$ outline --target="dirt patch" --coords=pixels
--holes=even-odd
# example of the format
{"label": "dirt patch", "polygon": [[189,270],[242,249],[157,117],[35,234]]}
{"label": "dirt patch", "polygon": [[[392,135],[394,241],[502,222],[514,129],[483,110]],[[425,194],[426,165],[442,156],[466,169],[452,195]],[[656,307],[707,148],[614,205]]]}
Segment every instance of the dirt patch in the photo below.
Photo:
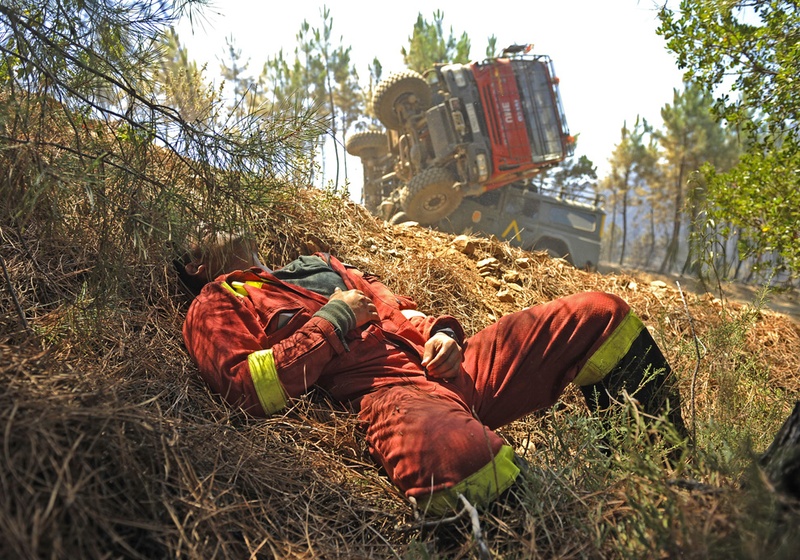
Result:
{"label": "dirt patch", "polygon": [[700,280],[683,275],[675,274],[661,274],[657,272],[631,269],[604,262],[599,265],[599,272],[603,274],[626,274],[640,279],[647,284],[661,282],[672,288],[678,288],[696,295],[717,298],[724,302],[732,302],[767,309],[786,316],[800,324],[800,295],[796,289],[777,290],[736,282],[724,282],[720,284],[704,283]]}

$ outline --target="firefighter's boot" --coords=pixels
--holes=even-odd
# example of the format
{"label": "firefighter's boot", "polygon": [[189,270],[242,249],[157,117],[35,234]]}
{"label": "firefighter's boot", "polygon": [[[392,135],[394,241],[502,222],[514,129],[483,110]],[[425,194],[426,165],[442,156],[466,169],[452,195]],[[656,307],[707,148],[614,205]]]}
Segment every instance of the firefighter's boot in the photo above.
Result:
{"label": "firefighter's boot", "polygon": [[668,363],[647,329],[644,328],[631,345],[630,349],[606,376],[597,383],[580,387],[590,409],[597,412],[605,412],[614,400],[620,400],[624,390],[633,397],[639,404],[646,417],[659,417],[665,414],[681,438],[685,439],[688,435],[682,416],[680,396]]}

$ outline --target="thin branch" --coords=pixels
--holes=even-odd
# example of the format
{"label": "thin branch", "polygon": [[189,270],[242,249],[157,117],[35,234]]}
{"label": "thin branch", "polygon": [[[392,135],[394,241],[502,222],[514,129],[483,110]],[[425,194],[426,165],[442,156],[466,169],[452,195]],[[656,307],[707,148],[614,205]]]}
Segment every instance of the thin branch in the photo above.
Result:
{"label": "thin branch", "polygon": [[23,326],[24,330],[30,333],[30,329],[23,310],[18,299],[9,275],[7,269],[4,258],[0,254],[0,265],[2,268],[4,276],[7,286],[20,320],[21,325]]}
{"label": "thin branch", "polygon": [[479,515],[476,509],[463,495],[459,493],[458,497],[464,505],[464,509],[469,513],[471,521],[473,536],[477,544],[479,555],[482,560],[487,560],[491,558],[491,554],[487,545],[483,538]]}
{"label": "thin branch", "polygon": [[695,390],[697,377],[699,372],[700,362],[702,358],[700,350],[700,342],[696,334],[694,326],[693,318],[690,312],[680,282],[676,282],[684,307],[684,309],[689,320],[689,324],[695,347],[696,357],[695,367],[692,378],[690,393],[692,424],[692,442],[696,444],[696,429]]}

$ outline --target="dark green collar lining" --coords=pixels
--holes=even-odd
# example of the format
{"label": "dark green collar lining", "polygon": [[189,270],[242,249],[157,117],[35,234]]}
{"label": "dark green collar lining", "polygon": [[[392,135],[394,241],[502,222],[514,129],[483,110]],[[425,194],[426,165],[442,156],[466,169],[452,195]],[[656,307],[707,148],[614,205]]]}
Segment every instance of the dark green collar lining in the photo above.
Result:
{"label": "dark green collar lining", "polygon": [[333,294],[336,287],[346,291],[346,286],[339,274],[320,258],[316,256],[300,256],[299,258],[291,262],[284,267],[273,272],[274,276],[282,281],[296,285],[327,297]]}

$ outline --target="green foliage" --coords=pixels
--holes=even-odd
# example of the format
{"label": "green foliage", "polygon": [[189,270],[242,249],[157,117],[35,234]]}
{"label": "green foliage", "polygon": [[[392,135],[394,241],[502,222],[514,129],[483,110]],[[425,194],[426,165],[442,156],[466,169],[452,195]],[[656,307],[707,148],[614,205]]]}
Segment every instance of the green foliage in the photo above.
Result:
{"label": "green foliage", "polygon": [[485,56],[488,58],[492,58],[498,56],[497,47],[497,38],[494,34],[488,38],[487,42],[487,46],[485,52]]}
{"label": "green foliage", "polygon": [[[615,219],[618,211],[621,219],[621,246],[619,254],[619,263],[622,264],[626,256],[628,233],[627,223],[629,212],[629,206],[640,206],[646,199],[654,210],[658,202],[653,196],[649,196],[645,188],[652,185],[657,175],[656,168],[658,157],[653,130],[646,120],[637,117],[632,130],[625,123],[621,131],[620,142],[616,145],[610,160],[611,170],[604,183],[604,190],[608,193],[606,199],[611,204],[612,219]],[[609,248],[614,246],[615,229],[609,229]]]}
{"label": "green foliage", "polygon": [[744,156],[741,163],[729,173],[719,173],[713,166],[706,166],[703,170],[709,199],[714,201],[707,208],[707,217],[711,223],[727,223],[729,228],[720,234],[726,237],[736,236],[740,259],[750,258],[756,261],[756,268],[775,271],[789,270],[800,274],[800,187],[796,171],[800,168],[800,153],[791,153],[785,149],[760,155],[751,153]]}
{"label": "green foliage", "polygon": [[179,37],[173,28],[163,35],[162,43],[163,53],[155,84],[157,94],[180,115],[183,120],[190,122],[208,120],[215,106],[217,97],[216,93],[210,85],[206,83],[204,78],[205,68],[198,68],[196,62],[190,60],[187,50],[181,45]]}
{"label": "green foliage", "polygon": [[713,116],[713,100],[701,84],[693,82],[685,82],[683,91],[674,90],[673,102],[664,106],[661,111],[664,127],[664,131],[658,134],[658,138],[674,168],[683,167],[684,172],[698,170],[702,162],[709,161],[721,168],[730,168],[736,161],[738,153],[735,144],[736,138],[728,127],[722,126]]}
{"label": "green foliage", "polygon": [[[199,234],[203,228],[242,229],[250,217],[284,196],[288,184],[307,184],[311,166],[304,147],[322,128],[313,110],[288,106],[262,107],[248,112],[227,111],[218,95],[209,88],[170,28],[187,3],[50,0],[3,2],[0,13],[0,165],[6,170],[0,183],[0,223],[19,234],[31,231],[96,254],[84,300],[97,307],[127,285],[124,279],[135,273],[120,255],[154,256],[168,252],[168,242],[184,243],[187,236]],[[84,225],[93,224],[88,236]]]}
{"label": "green foliage", "polygon": [[[797,70],[800,66],[800,9],[794,0],[713,0],[682,0],[678,14],[666,7],[658,14],[661,22],[658,32],[665,37],[669,49],[676,53],[679,67],[687,70],[687,78],[720,90],[716,106],[718,114],[730,122],[752,129],[761,129],[761,122],[752,118],[752,112],[764,119],[765,129],[772,137],[770,143],[791,137],[797,139],[797,125],[800,120],[800,85],[797,79]],[[731,93],[741,95],[734,99],[725,89],[730,84]]]}
{"label": "green foliage", "polygon": [[[283,101],[292,99],[297,103],[318,113],[324,127],[318,130],[318,136],[309,147],[309,151],[314,152],[325,147],[325,140],[328,135],[333,139],[334,160],[336,167],[335,184],[339,184],[339,162],[346,162],[344,155],[339,153],[339,147],[351,126],[364,115],[366,103],[358,81],[358,74],[351,60],[351,47],[344,47],[341,36],[337,45],[332,42],[333,20],[329,8],[323,7],[320,11],[322,27],[312,27],[308,21],[303,21],[296,36],[298,44],[294,51],[294,59],[290,62],[282,50],[274,57],[267,60],[260,78],[260,83],[264,83],[268,98]],[[377,59],[374,64],[379,75],[380,67]],[[323,165],[326,160],[323,154]]]}
{"label": "green foliage", "polygon": [[239,118],[244,117],[265,103],[263,78],[254,79],[247,72],[249,65],[249,60],[242,60],[242,51],[237,48],[233,37],[228,37],[226,41],[226,45],[228,57],[220,66],[221,76],[227,83],[232,85],[232,91],[229,95],[231,99],[230,112]]}
{"label": "green foliage", "polygon": [[[21,535],[31,553],[58,555],[59,549],[109,555],[243,557],[274,549],[285,555],[319,552],[322,539],[333,536],[332,552],[353,553],[372,532],[393,551],[409,541],[408,557],[439,557],[394,523],[405,515],[404,505],[372,467],[362,466],[363,446],[354,443],[344,467],[338,442],[356,432],[356,422],[336,424],[328,435],[298,407],[285,417],[252,422],[235,411],[224,412],[185,372],[189,365],[178,342],[181,314],[164,290],[164,241],[180,242],[203,226],[217,229],[243,227],[257,213],[263,225],[275,199],[288,200],[286,184],[304,183],[315,167],[308,149],[335,117],[316,108],[334,98],[350,66],[347,48],[326,51],[342,74],[326,73],[320,83],[296,57],[291,63],[280,56],[271,68],[282,77],[268,104],[250,100],[231,111],[207,85],[174,34],[162,36],[175,14],[146,12],[155,4],[107,2],[3,2],[0,11],[0,215],[5,261],[14,259],[17,271],[3,298],[18,286],[36,320],[31,330],[48,349],[33,348],[29,359],[3,348],[6,357],[5,423],[11,458],[32,447],[31,463],[17,462],[8,478],[26,499],[9,502],[5,539]],[[624,404],[606,433],[595,419],[568,404],[518,425],[539,437],[526,453],[533,466],[520,483],[521,503],[481,515],[501,537],[489,543],[508,543],[498,557],[617,557],[792,558],[797,546],[797,513],[786,509],[750,468],[755,451],[764,448],[786,413],[787,396],[745,343],[756,315],[744,314],[703,336],[704,408],[697,420],[698,446],[687,454],[691,460],[674,471],[663,460],[678,443],[667,425],[645,428],[630,401]],[[770,152],[767,157],[746,156],[744,164],[726,176],[706,169],[707,191],[720,201],[731,184],[753,190],[736,226],[753,233],[745,245],[763,240],[771,251],[798,238],[792,229],[772,230],[766,227],[780,221],[797,223],[800,201],[779,190],[799,166],[789,152]],[[328,218],[348,214],[346,191],[331,183],[318,205],[298,215]],[[304,27],[304,56],[323,50],[330,33]],[[378,510],[386,524],[352,528],[353,508],[373,519]],[[312,99],[296,94],[303,84],[325,87],[327,95]],[[564,171],[564,177],[594,172],[583,157]],[[305,247],[307,229],[297,225],[290,248]],[[312,506],[303,516],[286,507],[298,496]],[[609,458],[596,445],[608,435],[617,446]],[[317,421],[331,422],[331,409],[317,408]],[[279,483],[257,476],[266,463]],[[372,240],[356,226],[355,238],[371,246]],[[306,442],[323,437],[308,458]],[[333,500],[324,494],[328,486],[339,489]],[[308,223],[289,214],[282,223]],[[516,513],[524,519],[517,525],[506,522]],[[378,488],[379,499],[360,490]],[[676,481],[697,483],[688,491]],[[274,520],[261,528],[251,520]],[[309,520],[321,523],[309,534]]]}
{"label": "green foliage", "polygon": [[579,194],[583,189],[586,183],[597,178],[596,167],[587,156],[583,155],[578,158],[570,158],[560,165],[553,178],[553,186],[560,191],[570,194]]}
{"label": "green foliage", "polygon": [[363,119],[356,120],[355,127],[356,131],[363,131],[367,130],[371,127],[381,127],[380,121],[374,111],[372,101],[377,84],[380,82],[383,72],[383,68],[381,63],[376,56],[368,67],[369,75],[369,81],[367,87],[361,89],[361,96],[360,107],[364,109]]}
{"label": "green foliage", "polygon": [[420,13],[414,26],[413,32],[409,39],[409,47],[400,49],[404,62],[409,69],[422,73],[438,63],[469,63],[470,39],[464,31],[459,38],[456,38],[451,27],[449,31],[449,35],[445,37],[443,22],[444,18],[444,12],[438,10],[433,13],[433,22],[427,22]]}
{"label": "green foliage", "polygon": [[[791,548],[799,543],[791,528],[799,513],[785,508],[764,483],[753,466],[759,451],[766,448],[787,414],[784,398],[764,380],[766,375],[741,350],[755,315],[747,313],[730,318],[703,336],[704,372],[710,365],[712,379],[702,378],[710,399],[717,400],[697,418],[697,443],[687,447],[667,422],[647,423],[629,398],[604,417],[605,430],[599,429],[601,422],[570,406],[549,412],[542,428],[544,440],[527,455],[531,465],[521,482],[522,507],[531,524],[530,541],[522,541],[543,557],[622,558],[682,557],[697,558],[792,558]],[[611,447],[608,456],[598,450],[601,438]],[[706,504],[714,502],[713,513],[711,518]]]}
{"label": "green foliage", "polygon": [[[748,154],[734,170],[726,174],[727,168],[706,169],[702,177],[709,182],[708,190],[710,222],[719,228],[722,223],[731,224],[720,229],[721,244],[726,241],[725,236],[738,241],[740,255],[752,257],[757,264],[771,263],[775,271],[786,267],[795,277],[800,271],[796,254],[797,215],[791,209],[796,200],[798,176],[787,169],[796,169],[800,156],[800,139],[798,128],[800,113],[800,84],[797,79],[797,69],[800,65],[800,7],[792,0],[720,1],[682,0],[679,13],[665,8],[661,11],[659,33],[665,37],[668,48],[678,55],[678,65],[687,70],[687,76],[716,92],[715,113],[746,134]],[[787,204],[781,210],[768,208],[768,204]]]}
{"label": "green foliage", "polygon": [[665,199],[671,200],[672,220],[672,229],[664,258],[660,267],[660,273],[671,271],[675,266],[679,249],[684,211],[688,214],[690,246],[687,264],[683,268],[684,273],[691,267],[696,274],[699,268],[690,266],[694,260],[700,259],[704,248],[696,245],[698,218],[704,202],[704,190],[700,184],[689,182],[689,178],[704,164],[710,164],[719,169],[728,169],[733,166],[739,153],[735,138],[730,129],[723,126],[714,118],[712,111],[713,100],[699,83],[687,82],[682,92],[675,90],[672,104],[665,105],[661,111],[665,129],[657,135],[666,159],[662,192]]}

